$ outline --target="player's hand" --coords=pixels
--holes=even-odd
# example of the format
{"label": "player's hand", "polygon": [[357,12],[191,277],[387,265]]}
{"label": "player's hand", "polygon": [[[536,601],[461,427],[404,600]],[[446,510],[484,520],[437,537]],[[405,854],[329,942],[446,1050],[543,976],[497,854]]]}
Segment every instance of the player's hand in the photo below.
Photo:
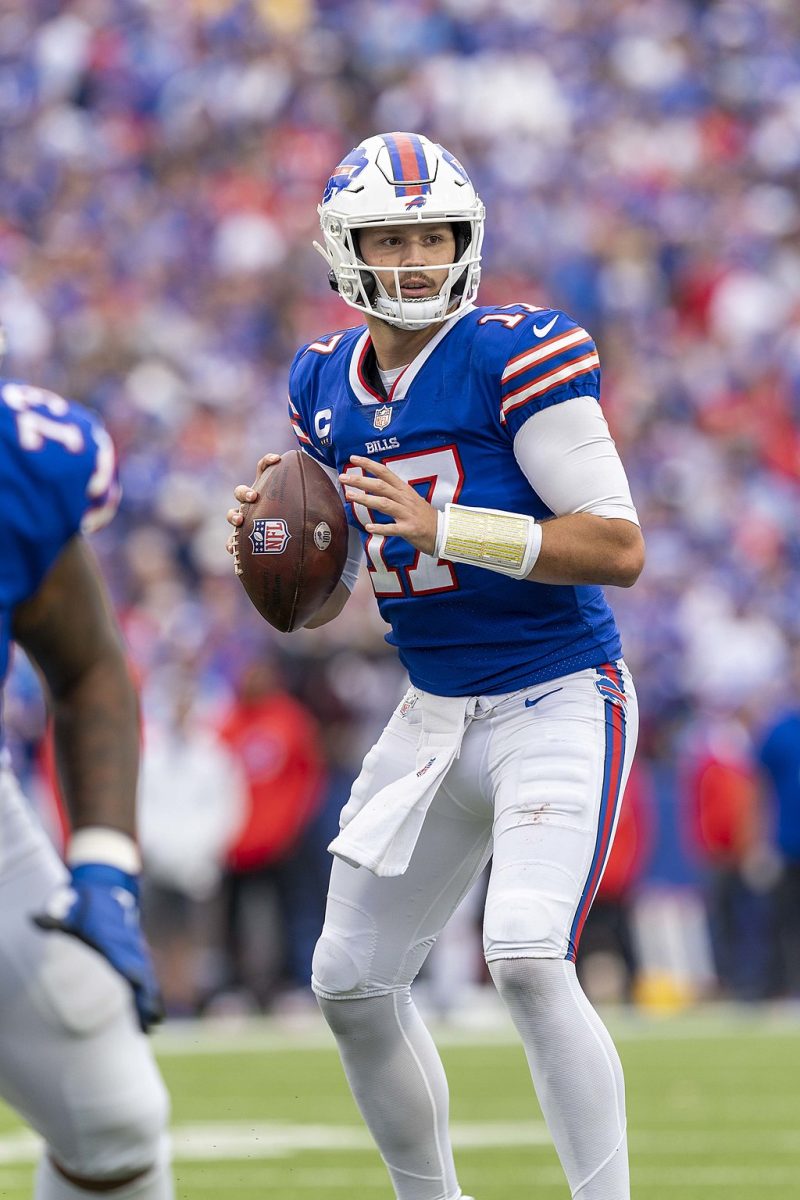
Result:
{"label": "player's hand", "polygon": [[128,982],[132,988],[140,1025],[144,1033],[163,1018],[163,1004],[149,952],[140,927],[137,877],[104,863],[85,863],[72,868],[70,883],[59,888],[50,899],[44,912],[33,916],[34,923],[43,930],[64,932],[79,939],[100,953]]}
{"label": "player's hand", "polygon": [[[226,547],[228,553],[233,555],[235,551],[235,532],[243,522],[244,518],[241,509],[237,507],[228,509],[226,516],[227,523],[234,527],[234,532],[227,538]],[[240,484],[234,488],[234,496],[238,504],[255,502],[260,494],[248,485]],[[260,476],[267,467],[280,461],[281,455],[274,453],[267,453],[259,459],[256,471],[256,477]]]}
{"label": "player's hand", "polygon": [[390,523],[365,523],[364,528],[369,533],[400,536],[425,554],[433,554],[436,542],[437,526],[437,511],[411,486],[391,471],[387,466],[362,456],[351,456],[352,467],[360,468],[363,474],[349,470],[338,476],[344,487],[346,500],[391,517]]}

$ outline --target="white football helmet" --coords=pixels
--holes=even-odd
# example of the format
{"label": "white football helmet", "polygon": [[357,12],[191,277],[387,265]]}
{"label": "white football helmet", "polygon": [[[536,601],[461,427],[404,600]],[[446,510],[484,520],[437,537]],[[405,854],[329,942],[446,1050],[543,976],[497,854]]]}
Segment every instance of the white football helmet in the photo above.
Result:
{"label": "white football helmet", "polygon": [[[333,171],[318,209],[325,245],[313,243],[329,264],[331,285],[351,307],[407,330],[422,328],[462,312],[474,302],[479,282],[485,209],[461,163],[443,147],[418,134],[397,132],[372,136],[353,149]],[[394,272],[396,296],[390,296],[374,270],[361,261],[357,230],[367,226],[419,223],[452,224],[456,240],[455,262],[446,265],[448,274],[437,297],[404,299],[400,293],[401,273],[419,271],[418,266],[385,268]]]}

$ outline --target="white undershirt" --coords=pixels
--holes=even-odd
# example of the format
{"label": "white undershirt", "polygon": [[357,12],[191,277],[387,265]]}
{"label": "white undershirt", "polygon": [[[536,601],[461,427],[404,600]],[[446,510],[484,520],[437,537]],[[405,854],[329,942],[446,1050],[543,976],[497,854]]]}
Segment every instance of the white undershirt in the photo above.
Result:
{"label": "white undershirt", "polygon": [[[534,490],[555,516],[586,512],[606,518],[621,518],[640,525],[623,466],[599,404],[594,397],[576,397],[541,410],[527,420],[515,436],[513,446],[517,462]],[[364,557],[359,534],[350,526],[347,562],[341,580],[352,591]],[[387,393],[404,368],[400,367],[380,374]],[[338,477],[335,470],[325,467],[338,488]]]}
{"label": "white undershirt", "polygon": [[384,388],[388,396],[393,386],[399,377],[406,368],[406,365],[386,370],[378,369],[379,374]]}

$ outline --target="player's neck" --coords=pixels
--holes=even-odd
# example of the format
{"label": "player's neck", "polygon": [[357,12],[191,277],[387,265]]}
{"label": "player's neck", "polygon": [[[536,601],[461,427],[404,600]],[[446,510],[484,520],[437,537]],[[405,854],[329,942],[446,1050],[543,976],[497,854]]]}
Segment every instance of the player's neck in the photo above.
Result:
{"label": "player's neck", "polygon": [[409,364],[441,328],[441,321],[417,330],[404,330],[372,317],[366,317],[379,368],[386,371]]}

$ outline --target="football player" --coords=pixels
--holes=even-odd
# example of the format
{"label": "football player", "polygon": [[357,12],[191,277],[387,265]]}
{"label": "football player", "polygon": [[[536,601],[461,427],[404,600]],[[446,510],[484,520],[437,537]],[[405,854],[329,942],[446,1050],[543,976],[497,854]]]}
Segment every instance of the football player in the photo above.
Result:
{"label": "football player", "polygon": [[[464,168],[449,152],[419,134],[395,133],[370,137],[348,154],[329,179],[319,211],[330,281],[346,304],[363,314],[364,325],[327,334],[300,349],[290,370],[290,420],[301,446],[340,483],[352,530],[351,555],[337,590],[308,626],[330,621],[346,602],[362,558],[412,686],[365,760],[331,847],[334,856],[325,924],[314,956],[312,985],[337,1040],[349,1084],[387,1165],[399,1200],[457,1200],[461,1196],[448,1135],[448,1089],[440,1058],[412,1000],[410,986],[443,926],[490,857],[493,861],[484,918],[485,954],[493,979],[520,1033],[538,1097],[574,1197],[584,1200],[629,1200],[623,1072],[615,1047],[576,979],[575,961],[580,935],[609,854],[637,735],[637,699],[602,585],[631,586],[643,567],[643,540],[625,474],[599,405],[600,364],[592,336],[562,311],[521,303],[476,307],[485,211]],[[459,790],[456,762],[462,742],[481,752],[478,789]],[[241,485],[233,493],[240,502],[254,499],[253,490]]]}
{"label": "football player", "polygon": [[[144,1033],[161,1015],[159,992],[139,925],[138,894],[139,854],[135,839],[135,799],[139,745],[137,700],[106,592],[82,531],[100,525],[114,513],[117,489],[114,449],[106,430],[88,411],[52,393],[0,379],[0,684],[7,674],[12,639],[24,648],[42,677],[51,710],[60,780],[72,826],[64,865],[23,798],[4,751],[0,759],[0,1093],[46,1140],[36,1175],[35,1200],[75,1200],[102,1195],[117,1200],[169,1200],[173,1195],[166,1139],[168,1097]],[[32,509],[30,495],[43,495],[46,501]]]}

